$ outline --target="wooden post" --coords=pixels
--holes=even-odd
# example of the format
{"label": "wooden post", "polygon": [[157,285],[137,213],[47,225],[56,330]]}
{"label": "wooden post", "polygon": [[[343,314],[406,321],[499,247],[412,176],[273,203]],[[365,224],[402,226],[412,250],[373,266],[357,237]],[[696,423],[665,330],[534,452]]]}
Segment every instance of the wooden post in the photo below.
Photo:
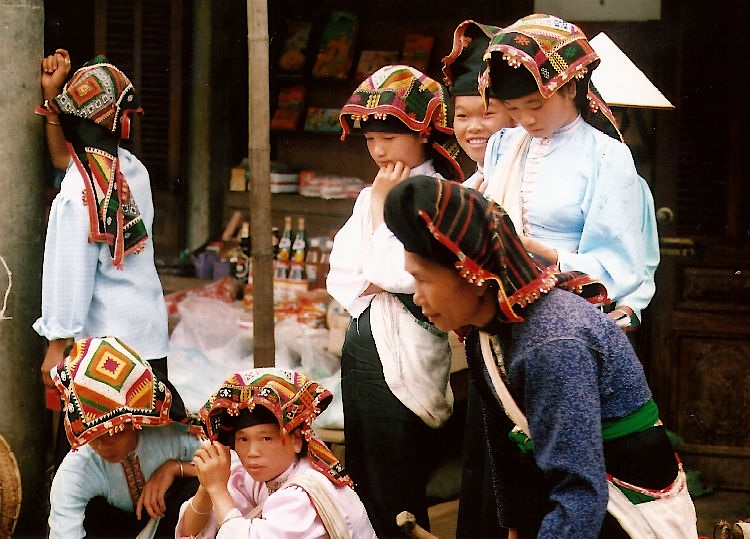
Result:
{"label": "wooden post", "polygon": [[270,150],[269,131],[270,116],[269,103],[269,45],[267,0],[247,0],[249,98],[248,103],[249,157],[251,228],[253,275],[254,367],[274,366],[273,269],[273,260],[271,234]]}
{"label": "wooden post", "polygon": [[[50,439],[45,428],[44,391],[39,372],[44,353],[42,340],[31,327],[40,312],[44,222],[43,204],[45,179],[43,118],[34,114],[34,108],[41,103],[40,65],[43,54],[44,4],[42,0],[9,0],[2,3],[3,29],[0,33],[0,64],[0,142],[0,284],[0,394],[2,398],[2,412],[0,416],[0,435],[6,440],[15,456],[22,483],[22,503],[14,537],[43,537],[46,517],[44,500],[48,495],[45,489],[45,457]],[[7,537],[18,507],[3,503],[0,518],[0,536]],[[4,475],[0,472],[0,481],[14,476],[6,446],[2,444]],[[6,499],[20,502],[14,486],[8,481]],[[6,485],[0,485],[0,499],[5,495]]]}

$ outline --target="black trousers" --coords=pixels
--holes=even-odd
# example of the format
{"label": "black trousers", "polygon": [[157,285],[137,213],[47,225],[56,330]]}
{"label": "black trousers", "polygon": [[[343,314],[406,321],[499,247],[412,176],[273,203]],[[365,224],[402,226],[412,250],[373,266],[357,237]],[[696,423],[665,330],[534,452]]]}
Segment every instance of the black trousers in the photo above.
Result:
{"label": "black trousers", "polygon": [[466,422],[463,437],[461,489],[459,503],[456,538],[461,539],[475,539],[504,537],[508,532],[500,526],[496,498],[493,486],[491,460],[484,423],[482,407],[473,382],[468,380]]}
{"label": "black trousers", "polygon": [[[84,527],[87,533],[87,537],[96,538],[134,538],[145,526],[151,517],[143,510],[141,521],[136,518],[135,512],[124,511],[109,505],[105,497],[94,497],[87,505],[84,523]],[[165,494],[166,511],[165,516],[159,522],[155,538],[174,538],[181,504],[194,495],[199,485],[198,478],[192,477],[190,478],[176,479]]]}
{"label": "black trousers", "polygon": [[403,537],[395,522],[396,515],[405,510],[413,513],[421,527],[429,529],[426,488],[430,473],[435,465],[435,453],[433,443],[438,432],[429,427],[395,397],[386,384],[380,359],[377,353],[370,327],[370,312],[369,308],[357,319],[352,321],[348,329],[342,353],[342,394],[345,420],[346,468],[355,483],[355,488],[363,502],[378,538]]}

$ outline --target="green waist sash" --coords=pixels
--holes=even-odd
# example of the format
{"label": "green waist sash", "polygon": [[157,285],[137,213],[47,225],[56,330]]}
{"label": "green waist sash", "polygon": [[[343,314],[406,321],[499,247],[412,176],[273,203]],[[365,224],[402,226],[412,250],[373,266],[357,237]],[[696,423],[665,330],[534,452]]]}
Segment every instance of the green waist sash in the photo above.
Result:
{"label": "green waist sash", "polygon": [[[647,430],[655,425],[659,418],[658,408],[653,399],[649,399],[643,406],[631,413],[621,418],[614,420],[602,422],[602,440],[605,442],[626,436],[626,435]],[[529,436],[519,430],[515,429],[509,432],[509,438],[518,445],[523,454],[533,450],[533,442]]]}

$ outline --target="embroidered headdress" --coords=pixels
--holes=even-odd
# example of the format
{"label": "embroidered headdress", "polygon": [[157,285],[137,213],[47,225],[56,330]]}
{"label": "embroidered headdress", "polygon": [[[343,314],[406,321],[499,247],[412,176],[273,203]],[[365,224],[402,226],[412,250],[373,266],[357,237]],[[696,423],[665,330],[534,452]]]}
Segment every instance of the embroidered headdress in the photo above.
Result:
{"label": "embroidered headdress", "polygon": [[293,371],[274,368],[258,368],[233,374],[224,381],[220,387],[199,411],[199,416],[205,425],[208,437],[213,440],[218,437],[224,425],[231,422],[230,417],[239,415],[242,410],[252,411],[258,405],[266,408],[275,416],[283,434],[287,434],[299,427],[308,444],[307,457],[313,467],[324,474],[333,484],[353,486],[349,476],[345,474],[342,465],[325,444],[313,435],[311,427],[312,422],[330,403],[333,399],[332,393],[304,375]]}
{"label": "embroidered headdress", "polygon": [[143,112],[131,82],[124,73],[101,56],[98,56],[75,72],[58,96],[36,110],[40,114],[58,113],[71,155],[83,178],[85,186],[84,201],[88,208],[90,221],[90,241],[109,243],[112,262],[116,267],[122,267],[124,257],[130,253],[140,251],[149,237],[135,202],[132,198],[126,180],[120,172],[118,161],[118,142],[120,138],[128,138],[130,134],[130,114]]}
{"label": "embroidered headdress", "polygon": [[509,217],[503,209],[477,191],[443,180],[426,176],[417,176],[406,180],[393,187],[386,198],[384,217],[386,225],[402,243],[406,251],[414,253],[448,267],[455,267],[464,279],[478,286],[492,280],[499,286],[497,295],[501,321],[522,323],[523,319],[518,310],[533,302],[556,286],[579,294],[594,303],[606,302],[606,290],[601,283],[580,272],[561,272],[554,266],[545,267],[529,255],[517,235]]}
{"label": "embroidered headdress", "polygon": [[392,65],[380,68],[361,83],[342,108],[339,117],[343,131],[341,137],[341,141],[355,128],[364,128],[367,121],[395,118],[401,121],[409,130],[428,136],[433,150],[445,161],[452,171],[451,177],[463,180],[463,173],[457,161],[459,147],[450,124],[452,118],[451,101],[447,96],[443,85],[412,67],[404,65]]}
{"label": "embroidered headdress", "polygon": [[[182,401],[174,389],[128,346],[114,337],[88,338],[76,342],[65,359],[52,370],[51,374],[62,400],[63,423],[73,451],[106,432],[113,433],[122,430],[128,423],[139,429],[144,426],[163,426],[175,422],[190,425],[191,421],[182,405]],[[197,434],[201,431],[194,422],[187,430]]]}
{"label": "embroidered headdress", "polygon": [[[454,96],[479,96],[479,78],[487,67],[484,58],[484,53],[493,35],[499,32],[501,28],[476,22],[472,20],[467,20],[458,25],[454,33],[452,52],[442,59],[444,80],[450,94]],[[494,97],[491,87],[487,89],[489,97]]]}
{"label": "embroidered headdress", "polygon": [[584,119],[595,127],[609,135],[622,140],[611,111],[590,82],[591,72],[599,65],[600,59],[579,27],[556,17],[544,14],[535,14],[522,18],[493,36],[483,56],[489,67],[480,78],[480,91],[484,97],[491,86],[501,98],[510,99],[520,97],[538,90],[546,100],[569,81],[576,80],[581,95],[580,108]]}

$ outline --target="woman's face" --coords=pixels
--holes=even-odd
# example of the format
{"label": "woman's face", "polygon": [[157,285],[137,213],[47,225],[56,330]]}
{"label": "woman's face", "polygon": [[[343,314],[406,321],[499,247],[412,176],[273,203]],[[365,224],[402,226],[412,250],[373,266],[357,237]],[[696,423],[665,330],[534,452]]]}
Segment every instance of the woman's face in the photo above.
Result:
{"label": "woman's face", "polygon": [[423,313],[435,326],[444,331],[454,330],[469,325],[482,326],[490,321],[495,312],[496,300],[491,293],[485,294],[487,290],[486,286],[480,287],[469,283],[462,278],[456,269],[446,267],[410,252],[405,252],[405,269],[414,277],[415,292],[413,298],[415,303],[421,307]]}
{"label": "woman's face", "polygon": [[399,161],[411,168],[417,167],[426,161],[423,137],[419,134],[401,133],[367,132],[365,136],[367,147],[372,158],[380,169],[390,164],[394,165]]}
{"label": "woman's face", "polygon": [[95,453],[107,462],[115,464],[121,462],[135,449],[138,439],[138,433],[128,424],[124,430],[111,435],[105,433],[90,441],[89,444]]}
{"label": "woman's face", "polygon": [[455,135],[459,144],[470,158],[478,164],[483,165],[486,147],[489,137],[494,133],[505,127],[512,127],[514,122],[499,100],[491,97],[486,110],[482,96],[455,96],[454,118],[453,125]]}
{"label": "woman's face", "polygon": [[570,83],[563,86],[548,99],[544,99],[540,93],[536,92],[519,98],[502,100],[503,105],[513,120],[535,138],[546,138],[551,136],[558,130],[573,121],[578,116],[578,110],[574,101],[576,93],[575,83]]}
{"label": "woman's face", "polygon": [[268,481],[277,477],[291,465],[302,448],[302,439],[299,431],[294,431],[290,434],[282,435],[278,424],[261,424],[240,429],[235,432],[235,442],[234,449],[244,467],[255,481]]}

